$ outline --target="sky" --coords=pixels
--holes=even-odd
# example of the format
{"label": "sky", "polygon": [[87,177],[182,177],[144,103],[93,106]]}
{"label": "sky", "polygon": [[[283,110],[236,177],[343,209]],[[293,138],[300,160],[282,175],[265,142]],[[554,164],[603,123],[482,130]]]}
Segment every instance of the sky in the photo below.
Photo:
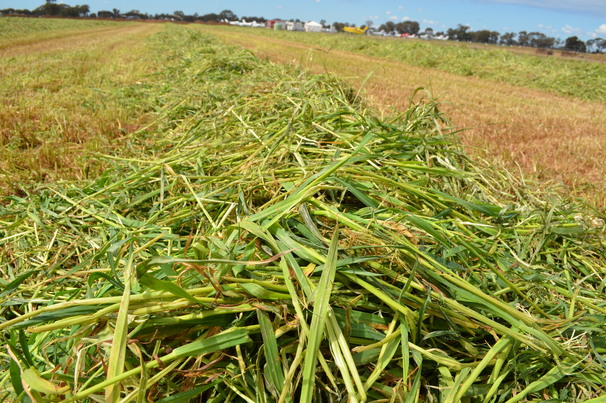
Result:
{"label": "sky", "polygon": [[[117,8],[122,12],[136,10],[151,14],[182,11],[186,14],[197,14],[217,13],[227,9],[239,16],[258,16],[267,18],[298,19],[304,21],[349,22],[359,26],[371,20],[377,27],[388,21],[398,22],[408,20],[419,21],[422,30],[429,27],[436,32],[454,28],[459,24],[470,26],[473,31],[487,29],[502,33],[523,31],[538,32],[561,39],[573,36],[586,40],[597,37],[606,38],[606,0],[426,0],[422,1],[402,0],[208,0],[178,0],[164,1],[142,0],[78,0],[64,2],[70,5],[88,4],[92,12]],[[0,0],[0,8],[21,8],[34,9],[43,4],[43,0]]]}

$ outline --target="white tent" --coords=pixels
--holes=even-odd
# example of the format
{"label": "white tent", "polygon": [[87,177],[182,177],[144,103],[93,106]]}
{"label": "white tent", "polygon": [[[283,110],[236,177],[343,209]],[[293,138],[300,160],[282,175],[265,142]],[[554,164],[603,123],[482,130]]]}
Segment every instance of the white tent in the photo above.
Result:
{"label": "white tent", "polygon": [[306,23],[305,24],[305,31],[308,32],[321,32],[322,30],[322,25],[319,23],[314,21],[310,21]]}

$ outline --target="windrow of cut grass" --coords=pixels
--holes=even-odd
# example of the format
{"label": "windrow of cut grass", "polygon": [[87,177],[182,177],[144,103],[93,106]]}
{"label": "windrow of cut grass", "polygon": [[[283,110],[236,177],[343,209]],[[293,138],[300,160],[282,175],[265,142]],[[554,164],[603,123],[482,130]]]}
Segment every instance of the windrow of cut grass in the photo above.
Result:
{"label": "windrow of cut grass", "polygon": [[470,44],[456,43],[445,43],[410,39],[388,38],[346,34],[312,34],[301,32],[277,31],[261,29],[253,30],[235,27],[214,27],[218,29],[251,32],[257,35],[314,45],[327,49],[343,50],[369,56],[404,62],[411,65],[444,71],[463,76],[470,76],[523,87],[547,91],[561,95],[592,101],[606,102],[606,86],[603,81],[606,76],[606,63],[590,61],[557,58],[513,52],[507,48],[491,47],[481,47]]}
{"label": "windrow of cut grass", "polygon": [[251,49],[259,56],[277,62],[304,66],[315,72],[331,72],[357,88],[362,87],[361,91],[372,106],[390,116],[395,111],[404,112],[408,107],[410,98],[418,87],[430,89],[440,100],[441,108],[449,117],[456,128],[461,130],[460,137],[467,150],[477,158],[487,158],[494,164],[504,164],[511,170],[522,169],[526,174],[539,177],[542,183],[562,182],[564,192],[574,194],[601,208],[606,206],[606,184],[603,180],[606,175],[606,166],[600,162],[606,158],[606,139],[601,128],[606,127],[606,102],[591,102],[478,78],[458,76],[454,74],[377,57],[364,56],[357,53],[331,49],[263,36],[263,30],[249,29],[227,29],[216,27],[200,26],[207,32],[211,32],[227,42]]}
{"label": "windrow of cut grass", "polygon": [[388,119],[377,118],[353,90],[329,75],[316,75],[273,64],[186,27],[168,25],[150,44],[166,66],[148,82],[150,102],[160,106],[154,131],[142,129],[131,134],[132,147],[103,157],[114,164],[95,180],[42,187],[26,197],[7,196],[0,206],[0,253],[2,284],[2,387],[7,399],[79,401],[304,401],[483,401],[584,400],[602,395],[606,370],[604,218],[543,193],[513,176],[472,161],[462,151],[432,100],[412,104],[407,113]]}

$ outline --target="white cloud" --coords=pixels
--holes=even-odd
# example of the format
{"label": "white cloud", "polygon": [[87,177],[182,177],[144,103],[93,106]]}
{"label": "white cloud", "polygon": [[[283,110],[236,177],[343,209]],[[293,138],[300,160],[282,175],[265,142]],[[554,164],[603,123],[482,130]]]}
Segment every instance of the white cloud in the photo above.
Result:
{"label": "white cloud", "polygon": [[379,16],[369,16],[370,19],[375,20],[379,19]]}
{"label": "white cloud", "polygon": [[407,16],[406,16],[402,18],[402,21],[407,21],[411,20],[411,18]]}
{"label": "white cloud", "polygon": [[602,24],[597,28],[599,29],[596,29],[595,33],[599,35],[606,35],[606,24]]}
{"label": "white cloud", "polygon": [[422,20],[422,21],[424,24],[433,25],[437,24],[437,22],[433,20],[425,19]]}
{"label": "white cloud", "polygon": [[400,10],[403,10],[404,8],[404,6],[401,6],[401,5],[397,7],[399,11]]}
{"label": "white cloud", "polygon": [[390,11],[386,11],[385,14],[387,15],[391,15],[394,14]]}
{"label": "white cloud", "polygon": [[582,31],[580,28],[576,28],[571,26],[568,24],[561,28],[562,32],[569,35],[573,34],[579,36],[577,35],[582,35]]}

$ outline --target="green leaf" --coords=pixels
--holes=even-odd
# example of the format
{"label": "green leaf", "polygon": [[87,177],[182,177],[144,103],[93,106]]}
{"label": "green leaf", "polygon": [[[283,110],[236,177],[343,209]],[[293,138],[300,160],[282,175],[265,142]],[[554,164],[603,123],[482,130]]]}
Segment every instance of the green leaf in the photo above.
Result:
{"label": "green leaf", "polygon": [[2,292],[1,294],[0,292],[0,297],[3,297],[15,289],[27,279],[33,275],[34,274],[39,272],[39,270],[32,270],[22,274],[17,277],[12,281],[5,286]]}
{"label": "green leaf", "polygon": [[34,390],[38,392],[43,393],[47,395],[61,395],[66,393],[70,390],[69,386],[60,387],[45,379],[41,377],[39,373],[35,368],[31,367],[23,371],[22,376],[23,381],[28,385]]}
{"label": "green leaf", "polygon": [[267,364],[267,370],[266,375],[273,387],[269,389],[275,399],[279,399],[280,393],[285,386],[286,388],[284,373],[280,359],[277,342],[272,324],[267,314],[261,310],[257,310],[257,315],[263,340],[263,347]]}
{"label": "green leaf", "polygon": [[[123,372],[126,355],[126,346],[128,331],[128,317],[130,302],[132,277],[135,275],[133,265],[133,252],[131,244],[129,259],[127,265],[124,270],[124,290],[117,317],[112,342],[110,355],[107,374],[107,380],[111,379],[117,376]],[[116,383],[106,389],[105,398],[107,402],[118,402],[120,398],[120,384]]]}
{"label": "green leaf", "polygon": [[336,269],[339,231],[337,227],[333,236],[329,249],[325,265],[325,269],[322,273],[320,280],[315,291],[314,306],[304,363],[302,388],[301,393],[301,402],[308,403],[312,401],[315,383],[316,366],[321,342],[323,337],[326,326],[328,314],[329,302],[332,291]]}
{"label": "green leaf", "polygon": [[201,305],[203,303],[199,301],[185,290],[181,287],[174,283],[170,281],[164,280],[160,280],[145,272],[139,279],[139,283],[144,286],[152,289],[158,291],[165,291],[171,293],[176,296],[187,299],[192,302]]}

